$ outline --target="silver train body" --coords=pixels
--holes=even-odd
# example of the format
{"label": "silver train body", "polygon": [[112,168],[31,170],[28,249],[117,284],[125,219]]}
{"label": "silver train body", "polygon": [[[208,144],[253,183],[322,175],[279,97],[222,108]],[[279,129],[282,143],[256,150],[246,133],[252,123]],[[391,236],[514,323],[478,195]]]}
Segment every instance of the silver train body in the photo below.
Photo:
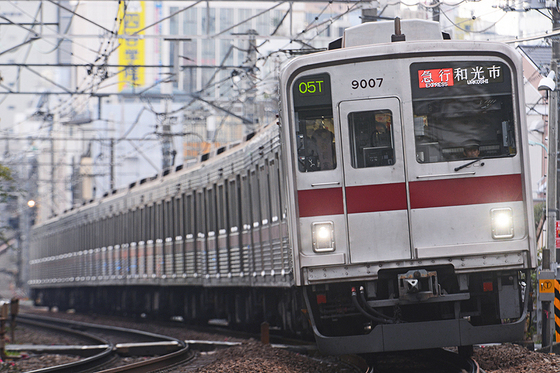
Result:
{"label": "silver train body", "polygon": [[402,21],[402,35],[390,21],[366,24],[348,29],[336,49],[295,58],[284,66],[280,80],[281,108],[279,125],[270,125],[240,144],[195,165],[142,182],[33,228],[30,286],[38,303],[78,308],[102,307],[117,311],[155,313],[205,320],[222,318],[232,325],[267,321],[276,327],[298,333],[312,331],[321,350],[332,354],[377,352],[521,340],[529,306],[529,277],[536,259],[520,57],[510,48],[499,43],[445,41],[435,22]]}

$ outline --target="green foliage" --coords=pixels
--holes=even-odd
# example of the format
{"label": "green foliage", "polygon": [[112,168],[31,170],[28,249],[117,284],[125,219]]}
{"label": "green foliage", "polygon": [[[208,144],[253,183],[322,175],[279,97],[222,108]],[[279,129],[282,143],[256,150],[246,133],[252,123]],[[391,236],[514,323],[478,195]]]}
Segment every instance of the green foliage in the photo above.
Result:
{"label": "green foliage", "polygon": [[[4,166],[0,164],[0,203],[3,203],[7,201],[9,197],[13,196],[13,193],[15,189],[11,172],[9,168]],[[4,235],[4,231],[5,227],[0,227],[0,244],[6,243],[6,239]]]}
{"label": "green foliage", "polygon": [[7,167],[0,164],[0,202],[5,202],[10,195],[13,190],[13,185],[9,182],[13,181],[11,170]]}
{"label": "green foliage", "polygon": [[534,204],[534,215],[535,227],[538,228],[539,223],[544,216],[545,212],[545,204],[541,202]]}

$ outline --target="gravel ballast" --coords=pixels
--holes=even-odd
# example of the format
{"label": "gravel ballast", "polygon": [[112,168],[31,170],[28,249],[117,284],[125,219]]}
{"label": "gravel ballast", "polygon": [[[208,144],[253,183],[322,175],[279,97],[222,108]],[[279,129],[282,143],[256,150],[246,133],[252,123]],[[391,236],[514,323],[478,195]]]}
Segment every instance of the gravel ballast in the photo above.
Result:
{"label": "gravel ballast", "polygon": [[[57,317],[79,321],[132,328],[175,337],[184,340],[222,340],[243,342],[240,346],[216,350],[206,357],[207,362],[204,366],[190,369],[178,368],[175,372],[217,373],[221,372],[236,373],[257,372],[308,373],[332,373],[349,371],[348,366],[335,357],[319,359],[266,345],[251,339],[247,340],[190,330],[183,325],[163,324],[147,321],[137,322],[122,318],[58,313],[43,313],[44,316]],[[473,357],[486,373],[516,373],[520,372],[541,373],[560,373],[560,356],[531,351],[518,345],[505,344],[480,347],[476,347]],[[22,372],[50,365],[55,365],[76,360],[78,357],[59,355],[45,355],[41,356],[31,356],[0,364],[0,372]],[[78,340],[18,325],[16,329],[16,343],[21,344],[79,344]]]}

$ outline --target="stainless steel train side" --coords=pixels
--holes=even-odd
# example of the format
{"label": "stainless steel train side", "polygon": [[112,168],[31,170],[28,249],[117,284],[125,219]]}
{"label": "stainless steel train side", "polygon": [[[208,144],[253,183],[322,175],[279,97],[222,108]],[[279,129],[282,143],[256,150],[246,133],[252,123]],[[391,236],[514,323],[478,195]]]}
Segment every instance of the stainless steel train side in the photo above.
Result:
{"label": "stainless steel train side", "polygon": [[220,148],[214,156],[204,155],[198,163],[183,166],[132,184],[123,190],[116,190],[100,199],[78,207],[33,228],[31,243],[30,286],[38,304],[87,310],[93,307],[118,312],[155,314],[201,319],[223,319],[232,324],[258,323],[267,317],[274,327],[301,331],[306,323],[301,297],[294,288],[292,254],[288,238],[285,189],[278,126],[272,123],[230,149]]}

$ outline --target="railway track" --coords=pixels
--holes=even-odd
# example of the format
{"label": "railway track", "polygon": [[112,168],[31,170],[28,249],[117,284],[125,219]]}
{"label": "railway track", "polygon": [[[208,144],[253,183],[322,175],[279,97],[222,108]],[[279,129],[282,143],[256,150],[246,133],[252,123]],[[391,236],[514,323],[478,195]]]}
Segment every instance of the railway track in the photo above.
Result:
{"label": "railway track", "polygon": [[[52,330],[56,333],[61,333],[75,336],[94,344],[86,347],[62,350],[57,348],[56,353],[72,353],[84,357],[75,362],[33,370],[34,373],[54,372],[58,373],[97,372],[111,373],[122,372],[148,372],[169,367],[193,357],[190,347],[184,342],[175,338],[142,331],[119,327],[98,325],[87,323],[22,314],[18,318],[18,323],[44,329]],[[121,356],[150,356],[150,358],[134,363],[122,363]]]}
{"label": "railway track", "polygon": [[[73,334],[91,345],[83,353],[83,359],[74,363],[36,370],[32,372],[84,372],[91,371],[107,373],[120,372],[146,372],[165,369],[166,372],[193,372],[200,368],[209,372],[215,368],[216,355],[208,352],[220,348],[242,346],[242,342],[223,342],[192,340],[183,341],[172,337],[126,328],[107,326],[56,318],[23,314],[18,323],[53,329],[58,333]],[[465,359],[458,354],[444,350],[435,350],[372,354],[359,356],[349,355],[339,358],[340,365],[337,372],[354,373],[416,372],[421,371],[427,373],[481,373],[477,363],[471,359]],[[149,359],[133,363],[121,361],[123,356],[142,357],[150,356]],[[225,359],[220,363],[225,367],[232,366],[236,355],[230,355],[230,359]],[[312,350],[306,350],[310,347],[300,346],[301,354],[313,356]],[[317,360],[325,358],[318,355]],[[340,370],[343,363],[345,368]],[[177,368],[168,368],[173,365]]]}
{"label": "railway track", "polygon": [[[239,342],[244,338],[236,337],[237,342],[230,342],[207,340],[184,339],[185,348],[181,350],[177,338],[167,337],[157,334],[119,327],[94,325],[96,321],[78,322],[66,318],[50,317],[28,314],[24,314],[17,320],[20,325],[24,324],[55,329],[57,333],[71,334],[92,345],[82,349],[83,360],[68,365],[39,369],[32,372],[82,372],[91,371],[107,373],[132,371],[137,372],[161,371],[170,372],[194,372],[200,369],[210,372],[215,371],[216,363],[227,367],[232,365],[231,356],[242,356],[243,364],[253,367],[253,364],[266,364],[263,371],[267,371],[266,366],[286,366],[284,360],[300,361],[290,365],[307,364],[311,367],[308,371],[336,373],[367,373],[367,366],[363,363],[345,359],[338,360],[332,357],[326,357],[316,353],[316,350],[307,343],[298,346],[293,340],[285,341],[275,339],[274,345],[265,345],[254,341],[259,339],[252,334],[252,342]],[[158,356],[139,363],[116,366],[118,359],[123,356],[146,356],[154,354],[155,349],[159,349]],[[212,351],[233,347],[230,357],[220,360],[220,354]],[[71,351],[57,350],[59,354],[77,354],[75,347],[70,346]],[[330,370],[315,369],[318,365],[323,367],[334,364],[339,364]],[[169,328],[161,326],[164,333],[183,339],[174,334]],[[180,324],[172,328],[175,332],[181,329]],[[275,351],[284,349],[292,351],[292,353]],[[238,373],[252,370],[237,370]],[[131,329],[136,326],[126,325]],[[293,371],[288,367],[285,371]],[[109,355],[108,349],[113,352]]]}

